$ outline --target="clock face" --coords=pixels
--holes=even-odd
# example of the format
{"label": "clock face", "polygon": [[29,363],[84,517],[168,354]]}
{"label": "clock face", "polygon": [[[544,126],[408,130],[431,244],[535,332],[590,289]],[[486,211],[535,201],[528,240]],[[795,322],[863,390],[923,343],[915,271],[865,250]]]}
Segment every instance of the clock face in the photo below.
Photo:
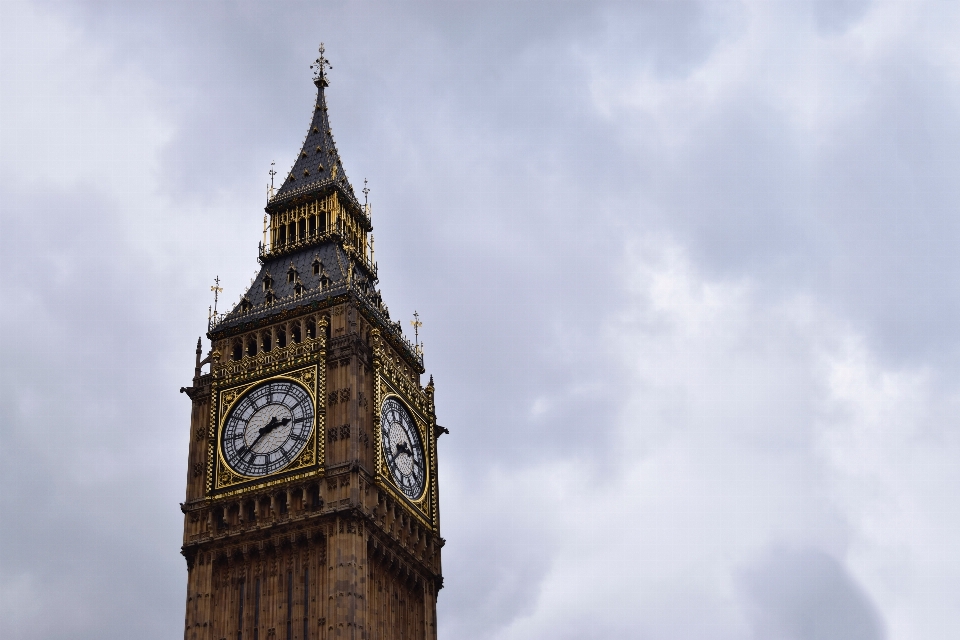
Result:
{"label": "clock face", "polygon": [[397,398],[390,397],[383,402],[381,414],[381,429],[384,458],[396,484],[408,498],[415,499],[419,498],[423,492],[425,484],[425,468],[423,451],[418,431],[409,412]]}
{"label": "clock face", "polygon": [[263,476],[280,470],[292,462],[307,443],[313,429],[314,407],[311,397],[305,388],[289,380],[274,380],[259,385],[243,396],[233,407],[225,423],[221,444],[223,456],[227,463],[235,472],[247,476]]}

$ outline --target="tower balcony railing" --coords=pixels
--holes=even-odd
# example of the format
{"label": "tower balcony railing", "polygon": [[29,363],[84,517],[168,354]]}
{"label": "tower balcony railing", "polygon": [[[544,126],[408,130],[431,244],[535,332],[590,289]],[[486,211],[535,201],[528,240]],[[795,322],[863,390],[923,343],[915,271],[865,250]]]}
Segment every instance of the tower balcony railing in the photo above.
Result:
{"label": "tower balcony railing", "polygon": [[276,298],[271,302],[250,306],[247,310],[236,309],[230,312],[211,314],[208,320],[208,333],[214,331],[227,321],[234,322],[248,318],[252,319],[272,310],[287,307],[292,303],[298,306],[316,300],[332,298],[352,292],[368,312],[378,320],[380,325],[387,329],[391,342],[404,351],[423,369],[423,349],[413,343],[404,335],[401,322],[390,320],[389,312],[379,299],[379,295],[369,283],[359,284],[351,278],[301,293]]}
{"label": "tower balcony railing", "polygon": [[377,280],[377,265],[365,251],[361,251],[348,242],[343,227],[342,219],[338,219],[336,224],[329,226],[325,229],[318,229],[291,240],[287,240],[266,245],[260,243],[258,249],[258,259],[261,264],[269,259],[292,253],[304,248],[315,245],[328,240],[339,239],[344,249],[348,251],[355,260],[362,263],[365,268],[372,274],[373,278]]}

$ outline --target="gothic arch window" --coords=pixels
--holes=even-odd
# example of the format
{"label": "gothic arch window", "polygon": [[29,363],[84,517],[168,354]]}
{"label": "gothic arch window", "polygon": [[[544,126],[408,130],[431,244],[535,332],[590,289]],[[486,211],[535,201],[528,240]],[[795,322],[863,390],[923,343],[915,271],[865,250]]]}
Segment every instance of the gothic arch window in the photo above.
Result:
{"label": "gothic arch window", "polygon": [[264,331],[261,335],[261,340],[262,350],[265,352],[270,352],[272,349],[272,344],[271,333],[268,331]]}
{"label": "gothic arch window", "polygon": [[257,340],[255,335],[247,337],[247,355],[252,356],[256,356],[258,351],[257,344]]}
{"label": "gothic arch window", "polygon": [[314,318],[309,318],[306,323],[306,331],[307,337],[312,339],[316,337],[316,324]]}
{"label": "gothic arch window", "polygon": [[278,326],[276,330],[276,339],[278,348],[284,348],[286,345],[286,329],[282,326]]}
{"label": "gothic arch window", "polygon": [[317,256],[312,263],[313,275],[320,275],[323,267],[322,260],[321,262]]}
{"label": "gothic arch window", "polygon": [[233,344],[232,355],[232,360],[235,361],[242,359],[243,355],[243,348],[241,339],[236,339]]}

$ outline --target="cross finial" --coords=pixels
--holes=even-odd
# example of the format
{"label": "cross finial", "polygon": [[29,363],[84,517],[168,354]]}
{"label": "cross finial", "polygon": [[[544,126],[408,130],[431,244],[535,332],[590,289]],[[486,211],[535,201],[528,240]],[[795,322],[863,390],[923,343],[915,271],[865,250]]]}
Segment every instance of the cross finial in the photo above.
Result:
{"label": "cross finial", "polygon": [[332,69],[332,65],[330,63],[325,57],[325,48],[323,43],[321,43],[319,49],[319,56],[311,67],[314,72],[314,78],[315,82],[321,82],[325,87],[327,83],[325,68]]}
{"label": "cross finial", "polygon": [[216,316],[217,310],[218,294],[223,291],[223,288],[219,286],[220,282],[218,275],[215,279],[215,285],[211,287],[211,291],[215,293],[215,298],[213,307],[212,312],[214,316]]}
{"label": "cross finial", "polygon": [[419,345],[419,341],[418,334],[419,328],[424,324],[419,320],[419,316],[416,310],[413,315],[415,319],[410,323],[414,327],[415,333],[415,345]]}
{"label": "cross finial", "polygon": [[365,197],[365,204],[368,204],[368,195],[370,191],[367,185],[368,183],[367,179],[365,177],[364,182],[364,187],[362,191]]}
{"label": "cross finial", "polygon": [[271,162],[270,169],[268,172],[270,179],[269,192],[269,198],[267,199],[272,199],[274,194],[274,178],[277,173],[274,168],[275,166],[275,162]]}

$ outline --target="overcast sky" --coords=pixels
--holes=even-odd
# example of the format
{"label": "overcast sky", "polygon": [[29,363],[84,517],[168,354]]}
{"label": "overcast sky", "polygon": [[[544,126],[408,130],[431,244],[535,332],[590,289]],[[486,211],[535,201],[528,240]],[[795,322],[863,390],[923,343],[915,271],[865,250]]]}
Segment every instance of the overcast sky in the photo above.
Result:
{"label": "overcast sky", "polygon": [[19,639],[174,638],[181,635],[187,570],[180,554],[190,403],[177,389],[189,382],[216,275],[234,304],[254,275],[270,162],[286,173],[308,128],[314,95],[309,66],[321,40],[333,65],[327,95],[334,134],[348,175],[358,192],[368,178],[382,291],[394,318],[422,317],[427,369],[436,379],[439,421],[452,432],[439,441],[445,586],[439,597],[440,638],[518,640],[550,638],[923,640],[960,637],[960,151],[960,4],[922,1],[559,3],[32,2],[1,0],[0,22],[0,636]]}

